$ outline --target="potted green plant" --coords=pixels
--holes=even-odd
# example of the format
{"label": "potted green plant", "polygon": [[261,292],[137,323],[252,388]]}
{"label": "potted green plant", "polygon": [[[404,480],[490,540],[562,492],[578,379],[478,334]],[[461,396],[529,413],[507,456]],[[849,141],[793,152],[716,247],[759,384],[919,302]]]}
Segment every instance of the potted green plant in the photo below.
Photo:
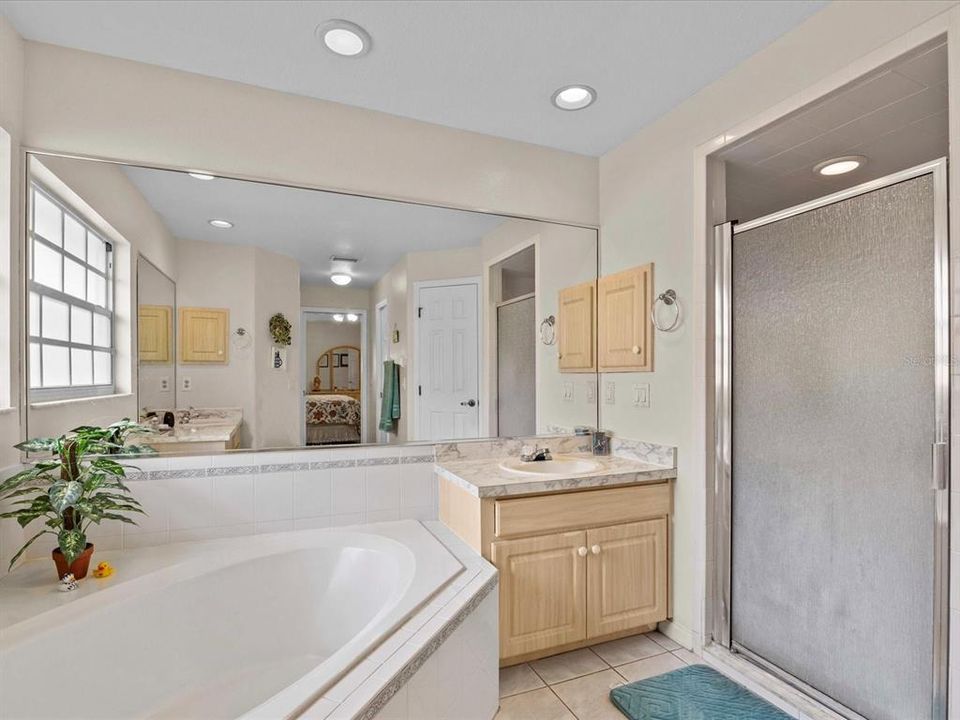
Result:
{"label": "potted green plant", "polygon": [[126,468],[110,456],[155,452],[151,447],[123,444],[129,432],[150,433],[150,429],[125,419],[107,427],[81,426],[58,438],[34,438],[14,446],[27,453],[41,453],[50,455],[0,483],[0,501],[10,500],[14,509],[0,514],[0,518],[14,518],[23,528],[38,518],[45,518],[44,527],[24,544],[10,562],[10,569],[32,543],[45,534],[57,535],[58,546],[52,553],[59,579],[69,572],[79,579],[86,575],[94,546],[87,542],[86,533],[90,526],[108,519],[136,525],[127,514],[145,512],[124,483]]}

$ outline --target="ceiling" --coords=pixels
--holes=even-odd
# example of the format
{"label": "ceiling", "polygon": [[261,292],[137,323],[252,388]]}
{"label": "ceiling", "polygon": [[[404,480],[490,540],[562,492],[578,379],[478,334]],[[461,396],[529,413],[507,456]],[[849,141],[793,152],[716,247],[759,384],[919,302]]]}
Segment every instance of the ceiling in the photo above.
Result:
{"label": "ceiling", "polygon": [[[185,173],[128,166],[123,170],[177,238],[262,247],[294,258],[300,264],[302,282],[329,283],[329,274],[335,270],[346,270],[355,277],[353,287],[370,287],[407,253],[473,246],[506,219],[499,216],[229,179],[197,180]],[[232,229],[216,229],[209,224],[209,219],[225,219],[235,223]],[[357,265],[336,265],[330,261],[332,256],[359,258]]]}
{"label": "ceiling", "polygon": [[[754,219],[948,154],[947,48],[944,41],[936,41],[903,56],[758,133],[749,136],[714,155],[726,161],[727,218],[742,221]],[[863,155],[868,161],[852,173],[830,177],[814,172],[814,167],[822,161],[847,155]]]}
{"label": "ceiling", "polygon": [[[26,38],[362,107],[449,126],[595,156],[608,151],[806,19],[827,3],[817,0],[689,0],[684,2],[591,0],[502,2],[222,0],[218,2],[101,0],[4,0],[0,9]],[[335,57],[313,35],[320,22],[339,18],[358,23],[372,35],[372,52],[360,58]],[[595,105],[578,112],[556,110],[549,101],[556,88],[582,82],[598,90]]]}

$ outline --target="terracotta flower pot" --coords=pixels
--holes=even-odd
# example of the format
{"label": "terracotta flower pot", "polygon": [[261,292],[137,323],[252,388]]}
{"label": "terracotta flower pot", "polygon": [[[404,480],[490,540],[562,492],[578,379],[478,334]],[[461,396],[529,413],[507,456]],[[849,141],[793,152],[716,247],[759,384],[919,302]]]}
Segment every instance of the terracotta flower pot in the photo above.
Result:
{"label": "terracotta flower pot", "polygon": [[68,566],[64,555],[58,547],[52,551],[52,556],[56,566],[58,580],[68,573],[72,573],[77,580],[84,578],[87,574],[91,558],[94,551],[94,544],[87,543],[83,552]]}

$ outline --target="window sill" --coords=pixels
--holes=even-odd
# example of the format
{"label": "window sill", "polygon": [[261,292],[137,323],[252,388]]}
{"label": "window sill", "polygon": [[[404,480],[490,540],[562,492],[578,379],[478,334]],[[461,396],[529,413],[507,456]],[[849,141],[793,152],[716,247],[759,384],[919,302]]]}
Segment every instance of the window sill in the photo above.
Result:
{"label": "window sill", "polygon": [[7,407],[0,407],[0,416],[6,415],[8,414],[12,414],[18,411],[18,407],[14,406],[9,406]]}
{"label": "window sill", "polygon": [[118,393],[120,394],[97,395],[75,398],[37,402],[28,404],[30,409],[41,409],[72,405],[82,403],[98,402],[110,400],[117,400],[135,397],[132,393]]}

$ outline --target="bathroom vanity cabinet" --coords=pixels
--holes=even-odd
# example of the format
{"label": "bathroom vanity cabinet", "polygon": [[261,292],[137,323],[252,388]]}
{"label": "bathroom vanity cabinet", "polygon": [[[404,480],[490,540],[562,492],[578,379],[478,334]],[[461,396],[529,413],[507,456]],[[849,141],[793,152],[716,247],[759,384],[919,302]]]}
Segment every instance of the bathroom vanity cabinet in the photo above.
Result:
{"label": "bathroom vanity cabinet", "polygon": [[560,290],[558,302],[558,322],[557,339],[559,368],[561,372],[596,372],[596,283],[591,281]]}
{"label": "bathroom vanity cabinet", "polygon": [[443,477],[439,477],[440,519],[500,570],[500,665],[509,665],[648,630],[669,616],[668,561],[672,487],[670,481],[567,492],[556,492],[504,498],[477,497]]}
{"label": "bathroom vanity cabinet", "polygon": [[653,370],[653,342],[654,336],[651,315],[653,299],[653,264],[646,264],[598,279],[598,363],[600,372],[632,372]]}
{"label": "bathroom vanity cabinet", "polygon": [[225,364],[229,363],[228,342],[229,313],[227,309],[213,308],[181,307],[179,313],[179,338],[178,345],[181,363],[210,363]]}

